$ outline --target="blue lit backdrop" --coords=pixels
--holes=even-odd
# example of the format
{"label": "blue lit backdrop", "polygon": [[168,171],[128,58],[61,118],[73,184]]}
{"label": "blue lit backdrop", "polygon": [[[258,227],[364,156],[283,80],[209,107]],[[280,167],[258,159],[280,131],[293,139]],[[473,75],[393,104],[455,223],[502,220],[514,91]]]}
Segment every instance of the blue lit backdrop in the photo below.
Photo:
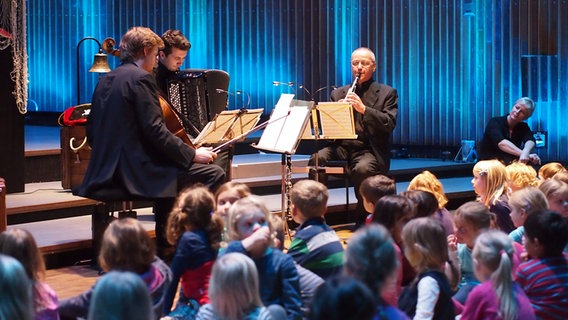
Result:
{"label": "blue lit backdrop", "polygon": [[[397,88],[400,98],[399,118],[393,138],[393,143],[410,145],[455,146],[463,139],[479,139],[490,116],[506,114],[518,96],[531,96],[537,103],[536,112],[528,122],[533,129],[548,130],[548,148],[538,150],[543,159],[567,161],[568,133],[561,124],[568,101],[566,85],[568,77],[568,18],[568,0],[517,1],[451,0],[313,0],[309,1],[291,0],[193,0],[189,1],[129,0],[105,1],[45,0],[29,2],[28,7],[30,98],[34,100],[30,111],[59,112],[76,103],[75,55],[76,45],[82,37],[92,36],[100,40],[110,36],[118,40],[128,28],[135,25],[148,26],[159,34],[170,28],[181,29],[193,44],[184,68],[214,68],[226,70],[231,76],[229,91],[243,90],[250,94],[253,108],[262,107],[269,113],[281,92],[289,92],[290,88],[273,86],[272,81],[293,81],[313,91],[327,85],[342,85],[352,82],[349,64],[350,52],[360,46],[367,46],[375,51],[377,58],[376,79]],[[89,101],[98,76],[87,72],[97,48],[92,40],[81,45],[81,102]],[[242,107],[243,100],[231,97],[230,108]],[[326,99],[330,91],[325,91],[315,99]],[[112,68],[118,64],[117,58],[109,57]],[[296,87],[300,99],[310,98]]]}

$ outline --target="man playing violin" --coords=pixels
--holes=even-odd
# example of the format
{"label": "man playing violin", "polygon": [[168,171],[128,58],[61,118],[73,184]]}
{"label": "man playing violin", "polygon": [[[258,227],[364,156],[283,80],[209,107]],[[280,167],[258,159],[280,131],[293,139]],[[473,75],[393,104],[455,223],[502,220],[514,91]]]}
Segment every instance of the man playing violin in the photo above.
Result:
{"label": "man playing violin", "polygon": [[185,143],[169,131],[165,124],[158,96],[159,90],[152,72],[157,62],[158,49],[164,45],[162,39],[147,27],[133,27],[121,38],[120,47],[121,65],[100,79],[93,95],[91,110],[87,124],[87,136],[92,149],[90,162],[82,184],[74,190],[75,194],[86,197],[105,189],[120,189],[135,197],[155,199],[154,207],[158,253],[163,253],[169,246],[165,238],[165,227],[168,216],[178,191],[192,184],[201,183],[207,186],[213,191],[224,181],[225,174],[219,166],[209,164],[216,158],[216,154],[209,147],[194,148]]}
{"label": "man playing violin", "polygon": [[[362,47],[353,51],[351,58],[351,69],[353,77],[356,81],[354,90],[351,90],[351,85],[346,85],[336,89],[331,94],[331,100],[350,103],[354,111],[354,121],[357,139],[347,140],[336,140],[324,148],[318,151],[318,160],[320,165],[325,166],[327,161],[338,160],[347,160],[351,180],[355,188],[355,193],[358,198],[356,224],[360,225],[364,222],[366,214],[358,190],[361,183],[365,178],[379,174],[387,174],[390,167],[390,136],[395,127],[398,110],[398,93],[393,87],[373,81],[373,75],[376,70],[375,54],[368,48]],[[310,164],[314,164],[314,159],[310,159]]]}

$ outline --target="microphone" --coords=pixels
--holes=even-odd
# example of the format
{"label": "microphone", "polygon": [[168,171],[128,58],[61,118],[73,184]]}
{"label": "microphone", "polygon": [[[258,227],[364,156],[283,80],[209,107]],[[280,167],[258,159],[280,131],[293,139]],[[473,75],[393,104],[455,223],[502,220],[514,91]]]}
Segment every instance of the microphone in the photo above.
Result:
{"label": "microphone", "polygon": [[241,95],[241,97],[244,93],[247,97],[247,103],[245,108],[247,108],[251,105],[250,104],[251,99],[249,93],[242,90],[237,90],[236,93],[237,95]]}
{"label": "microphone", "polygon": [[296,91],[294,87],[295,83],[295,82],[290,81],[288,82],[274,81],[271,83],[275,86],[287,86],[292,89],[292,90],[296,95]]}
{"label": "microphone", "polygon": [[[238,95],[243,93],[245,91],[239,90],[238,89],[235,95],[235,93],[222,89],[218,88],[214,90],[219,94],[223,93],[234,96],[235,97]],[[247,108],[250,103],[250,95],[249,97],[247,92],[248,101],[247,104]],[[243,99],[240,100],[242,101],[244,105],[244,103]],[[227,104],[228,106],[228,101]]]}

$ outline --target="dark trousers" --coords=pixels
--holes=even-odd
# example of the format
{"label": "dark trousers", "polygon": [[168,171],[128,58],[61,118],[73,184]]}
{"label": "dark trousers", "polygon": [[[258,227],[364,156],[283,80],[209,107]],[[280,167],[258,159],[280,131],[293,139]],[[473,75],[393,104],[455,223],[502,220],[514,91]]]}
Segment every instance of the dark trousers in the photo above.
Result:
{"label": "dark trousers", "polygon": [[[351,148],[342,146],[338,141],[318,151],[318,166],[324,167],[328,161],[347,161],[349,171],[348,173],[351,181],[354,186],[355,192],[358,202],[356,208],[355,221],[356,225],[363,225],[367,214],[364,209],[363,202],[359,193],[359,188],[363,180],[368,177],[380,174],[386,174],[388,170],[382,159],[377,159],[372,150],[364,148]],[[313,154],[309,161],[310,166],[315,165],[315,160]]]}

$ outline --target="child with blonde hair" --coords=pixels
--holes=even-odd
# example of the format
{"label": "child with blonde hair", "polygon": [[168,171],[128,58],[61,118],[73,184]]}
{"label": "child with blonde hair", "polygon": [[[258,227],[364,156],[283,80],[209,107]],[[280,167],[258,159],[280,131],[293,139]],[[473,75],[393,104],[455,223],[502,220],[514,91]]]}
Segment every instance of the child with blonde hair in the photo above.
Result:
{"label": "child with blonde hair", "polygon": [[252,195],[235,202],[229,210],[226,240],[230,242],[222,254],[233,252],[243,253],[252,258],[257,268],[259,278],[260,296],[264,305],[278,304],[285,308],[289,319],[299,319],[302,315],[301,307],[302,303],[300,293],[299,278],[294,261],[291,257],[275,247],[275,239],[276,231],[273,224],[275,219],[262,202],[259,197]]}
{"label": "child with blonde hair", "polygon": [[[163,313],[174,319],[194,319],[200,305],[208,303],[209,299],[207,294],[210,274],[220,246],[223,223],[220,217],[210,214],[214,211],[215,205],[213,196],[207,188],[202,186],[196,186],[183,190],[179,195],[172,211],[169,216],[166,231],[168,242],[176,247],[171,266],[173,278],[165,296]],[[179,284],[180,285],[179,298],[174,311],[170,310]]]}
{"label": "child with blonde hair", "polygon": [[58,300],[55,291],[45,282],[45,264],[42,255],[32,234],[28,231],[24,229],[16,229],[7,229],[0,234],[0,253],[11,256],[18,260],[24,268],[28,277],[32,281],[33,287],[33,298],[35,315],[37,319],[60,319],[57,311],[58,305]]}
{"label": "child with blonde hair", "polygon": [[[196,319],[201,320],[239,320],[243,319],[252,320],[283,320],[274,317],[274,312],[272,313],[264,306],[259,295],[259,282],[258,273],[255,264],[248,256],[238,253],[229,253],[220,257],[214,264],[210,280],[209,289],[210,303],[201,307],[197,315]],[[285,314],[285,310],[281,310],[281,314]]]}
{"label": "child with blonde hair", "polygon": [[509,191],[506,168],[504,164],[497,160],[484,160],[476,163],[473,168],[473,175],[472,184],[479,201],[487,207],[496,215],[497,226],[506,233],[510,233],[515,227],[512,222],[510,216],[510,209],[508,203],[508,193]]}
{"label": "child with blonde hair", "polygon": [[568,217],[568,184],[564,182],[557,179],[551,178],[553,179],[548,179],[541,184],[539,188],[545,195],[547,199],[550,210],[555,211],[562,215],[564,217]]}
{"label": "child with blonde hair", "polygon": [[418,273],[417,277],[411,285],[404,290],[399,299],[399,308],[405,312],[410,318],[419,319],[454,319],[455,315],[452,294],[454,285],[450,283],[445,273],[447,268],[454,282],[457,282],[459,270],[449,261],[448,246],[444,229],[440,223],[432,218],[423,217],[414,219],[408,222],[402,230],[402,235],[404,246],[404,252],[409,261]]}
{"label": "child with blonde hair", "polygon": [[343,261],[343,247],[338,236],[332,228],[325,223],[324,215],[327,210],[327,201],[329,197],[329,193],[327,187],[318,181],[305,179],[296,182],[291,189],[292,217],[295,222],[299,224],[290,245],[287,254],[293,257],[295,262],[305,268],[313,272],[322,278],[326,279],[341,272]]}
{"label": "child with blonde hair", "polygon": [[406,190],[420,190],[432,193],[436,198],[438,207],[433,217],[439,220],[443,225],[448,235],[453,232],[453,223],[451,215],[446,208],[448,201],[447,197],[444,192],[443,186],[440,180],[432,173],[426,170],[414,177],[410,182]]}
{"label": "child with blonde hair", "polygon": [[514,267],[513,263],[515,251],[512,241],[506,234],[498,230],[489,230],[480,234],[476,240],[473,252],[473,256],[476,276],[482,283],[471,291],[461,314],[461,320],[491,319],[501,320],[531,320],[536,319],[529,300],[523,290],[513,281],[512,274]]}
{"label": "child with blonde hair", "polygon": [[527,164],[519,162],[514,162],[506,166],[507,178],[510,191],[511,192],[527,187],[536,187],[538,184],[537,173],[535,169],[531,166]]}
{"label": "child with blonde hair", "polygon": [[541,183],[548,179],[552,178],[555,174],[562,171],[566,171],[566,169],[561,163],[557,162],[550,162],[541,166],[538,172],[538,176],[540,180]]}
{"label": "child with blonde hair", "polygon": [[512,193],[509,199],[509,204],[511,208],[510,216],[514,224],[517,228],[508,234],[515,243],[523,244],[524,229],[523,224],[529,214],[536,210],[548,208],[548,202],[544,193],[535,187],[527,187]]}
{"label": "child with blonde hair", "polygon": [[454,299],[464,305],[471,290],[481,282],[475,277],[472,253],[476,239],[482,232],[490,228],[491,225],[492,215],[484,205],[476,201],[471,201],[462,205],[455,211],[454,215],[455,233],[447,237],[450,256],[455,265],[459,265],[460,271],[460,278],[457,292],[453,295]]}

